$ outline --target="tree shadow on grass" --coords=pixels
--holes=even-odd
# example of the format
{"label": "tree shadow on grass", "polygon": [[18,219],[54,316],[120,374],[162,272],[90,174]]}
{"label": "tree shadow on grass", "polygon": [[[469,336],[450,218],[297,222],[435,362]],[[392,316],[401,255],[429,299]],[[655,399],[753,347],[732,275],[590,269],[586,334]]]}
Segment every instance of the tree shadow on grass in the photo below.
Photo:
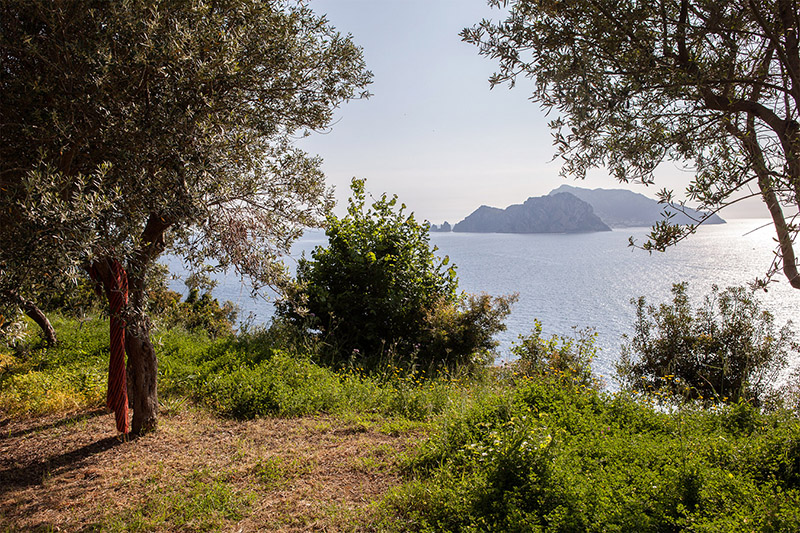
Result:
{"label": "tree shadow on grass", "polygon": [[59,455],[51,456],[43,460],[38,460],[19,466],[0,470],[0,495],[18,489],[42,484],[44,480],[52,474],[62,474],[76,469],[82,466],[86,459],[109,450],[124,443],[122,437],[108,437]]}
{"label": "tree shadow on grass", "polygon": [[94,409],[87,411],[73,414],[61,419],[35,426],[26,427],[12,432],[4,432],[2,428],[11,423],[14,419],[9,417],[0,421],[0,441],[21,436],[29,433],[33,433],[61,427],[70,424],[79,422],[109,413],[107,409],[103,407]]}

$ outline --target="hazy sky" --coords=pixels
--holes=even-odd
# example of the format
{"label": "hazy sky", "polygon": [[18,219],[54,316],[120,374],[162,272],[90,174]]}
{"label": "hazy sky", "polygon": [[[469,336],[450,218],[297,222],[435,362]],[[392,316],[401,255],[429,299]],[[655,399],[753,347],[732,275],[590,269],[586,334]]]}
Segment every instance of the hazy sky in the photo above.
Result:
{"label": "hazy sky", "polygon": [[[663,186],[682,190],[691,176],[672,165],[662,167],[655,187],[621,185],[599,170],[582,182],[558,177],[560,162],[553,160],[552,138],[543,109],[529,100],[531,85],[522,79],[514,90],[501,86],[489,91],[488,78],[496,68],[494,61],[478,55],[477,48],[461,41],[458,31],[485,18],[499,20],[505,11],[489,8],[485,0],[309,0],[314,12],[325,15],[340,32],[352,34],[356,43],[363,47],[367,65],[374,75],[370,99],[350,102],[341,107],[331,131],[300,140],[301,147],[323,157],[328,183],[336,187],[339,214],[343,213],[351,177],[367,177],[367,189],[375,195],[385,192],[396,194],[421,220],[458,222],[482,204],[499,207],[522,202],[530,196],[541,196],[564,183],[591,188],[623,187],[652,196]],[[759,202],[722,211],[723,217],[769,216]]]}

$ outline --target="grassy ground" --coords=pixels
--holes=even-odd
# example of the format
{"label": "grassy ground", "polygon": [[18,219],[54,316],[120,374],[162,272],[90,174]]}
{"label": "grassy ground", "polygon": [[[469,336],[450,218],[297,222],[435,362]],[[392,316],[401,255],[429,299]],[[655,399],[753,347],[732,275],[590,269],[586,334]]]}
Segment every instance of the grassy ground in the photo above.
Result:
{"label": "grassy ground", "polygon": [[327,416],[292,418],[262,418],[242,422],[218,417],[203,409],[185,407],[178,413],[161,417],[159,432],[124,443],[114,433],[113,417],[99,409],[20,420],[3,420],[0,430],[0,531],[367,531],[375,518],[374,502],[400,481],[397,463],[417,434],[390,435],[360,423]]}
{"label": "grassy ground", "polygon": [[33,342],[13,348],[0,346],[0,531],[373,531],[383,515],[378,504],[388,489],[401,483],[400,467],[407,449],[422,440],[437,415],[467,399],[470,392],[455,378],[425,380],[419,375],[402,375],[390,366],[382,376],[368,376],[355,372],[336,373],[274,349],[262,333],[213,341],[204,335],[174,329],[154,335],[159,355],[161,414],[158,432],[125,443],[115,432],[113,417],[103,409],[107,368],[107,323],[101,320],[78,321],[55,318],[60,340],[57,348],[46,348]]}
{"label": "grassy ground", "polygon": [[268,336],[256,334],[217,340],[175,329],[155,336],[159,353],[162,414],[158,432],[127,442],[115,436],[113,418],[101,409],[107,365],[107,334],[102,320],[81,324],[65,321],[59,325],[62,340],[58,348],[0,349],[0,531],[391,531],[672,532],[800,532],[800,419],[791,411],[763,412],[745,403],[732,405],[664,404],[656,397],[644,398],[599,391],[586,373],[551,368],[532,376],[500,368],[472,378],[405,374],[390,366],[380,375],[333,371],[275,348]]}

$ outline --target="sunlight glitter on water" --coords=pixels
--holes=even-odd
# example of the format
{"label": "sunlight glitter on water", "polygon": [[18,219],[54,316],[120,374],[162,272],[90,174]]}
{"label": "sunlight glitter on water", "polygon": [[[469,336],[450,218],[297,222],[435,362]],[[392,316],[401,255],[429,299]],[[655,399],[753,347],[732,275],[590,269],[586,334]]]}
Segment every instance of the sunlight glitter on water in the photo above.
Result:
{"label": "sunlight glitter on water", "polygon": [[[597,373],[612,375],[623,334],[632,334],[635,311],[630,299],[646,296],[649,303],[656,304],[669,301],[672,284],[683,281],[689,282],[689,293],[696,306],[715,283],[721,288],[749,283],[766,272],[772,260],[774,247],[772,226],[759,219],[741,219],[718,225],[701,227],[696,234],[665,253],[649,253],[628,248],[628,237],[643,238],[650,228],[623,228],[610,232],[575,234],[491,234],[437,233],[431,234],[431,243],[437,246],[439,255],[448,255],[457,268],[461,289],[471,293],[486,292],[493,295],[519,293],[519,299],[507,321],[508,330],[499,335],[501,357],[508,357],[511,344],[518,336],[530,332],[535,318],[542,322],[545,334],[570,335],[574,328],[593,328],[598,332],[597,343],[601,350],[595,362]],[[221,300],[231,300],[241,307],[240,319],[252,319],[255,324],[269,322],[273,312],[272,302],[261,298],[253,300],[248,287],[241,285],[236,275],[220,276],[214,295]],[[767,293],[758,293],[763,306],[775,315],[778,326],[800,314],[800,292],[778,275]],[[308,254],[315,246],[326,244],[324,233],[313,230],[297,242],[287,263],[291,268],[304,250]],[[181,264],[173,259],[168,261],[174,273],[182,271]],[[181,281],[175,281],[172,288],[183,291]]]}

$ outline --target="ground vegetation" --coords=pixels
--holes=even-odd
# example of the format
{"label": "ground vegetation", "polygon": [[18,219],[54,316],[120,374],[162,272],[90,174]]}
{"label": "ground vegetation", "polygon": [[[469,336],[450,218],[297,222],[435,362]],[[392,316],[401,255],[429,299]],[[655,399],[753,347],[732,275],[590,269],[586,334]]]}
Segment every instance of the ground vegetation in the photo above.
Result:
{"label": "ground vegetation", "polygon": [[792,531],[800,527],[800,425],[793,410],[759,408],[747,402],[666,406],[653,396],[604,392],[583,378],[592,344],[583,339],[544,339],[534,333],[523,341],[529,361],[468,376],[409,374],[396,367],[378,375],[331,369],[285,352],[265,330],[214,339],[202,332],[175,328],[156,332],[153,339],[162,347],[160,432],[126,441],[111,433],[102,404],[107,357],[106,320],[53,319],[61,340],[56,348],[32,341],[26,354],[0,347],[0,510],[0,528],[11,531],[43,529],[130,531],[286,530],[373,531],[597,531],[607,530]]}

